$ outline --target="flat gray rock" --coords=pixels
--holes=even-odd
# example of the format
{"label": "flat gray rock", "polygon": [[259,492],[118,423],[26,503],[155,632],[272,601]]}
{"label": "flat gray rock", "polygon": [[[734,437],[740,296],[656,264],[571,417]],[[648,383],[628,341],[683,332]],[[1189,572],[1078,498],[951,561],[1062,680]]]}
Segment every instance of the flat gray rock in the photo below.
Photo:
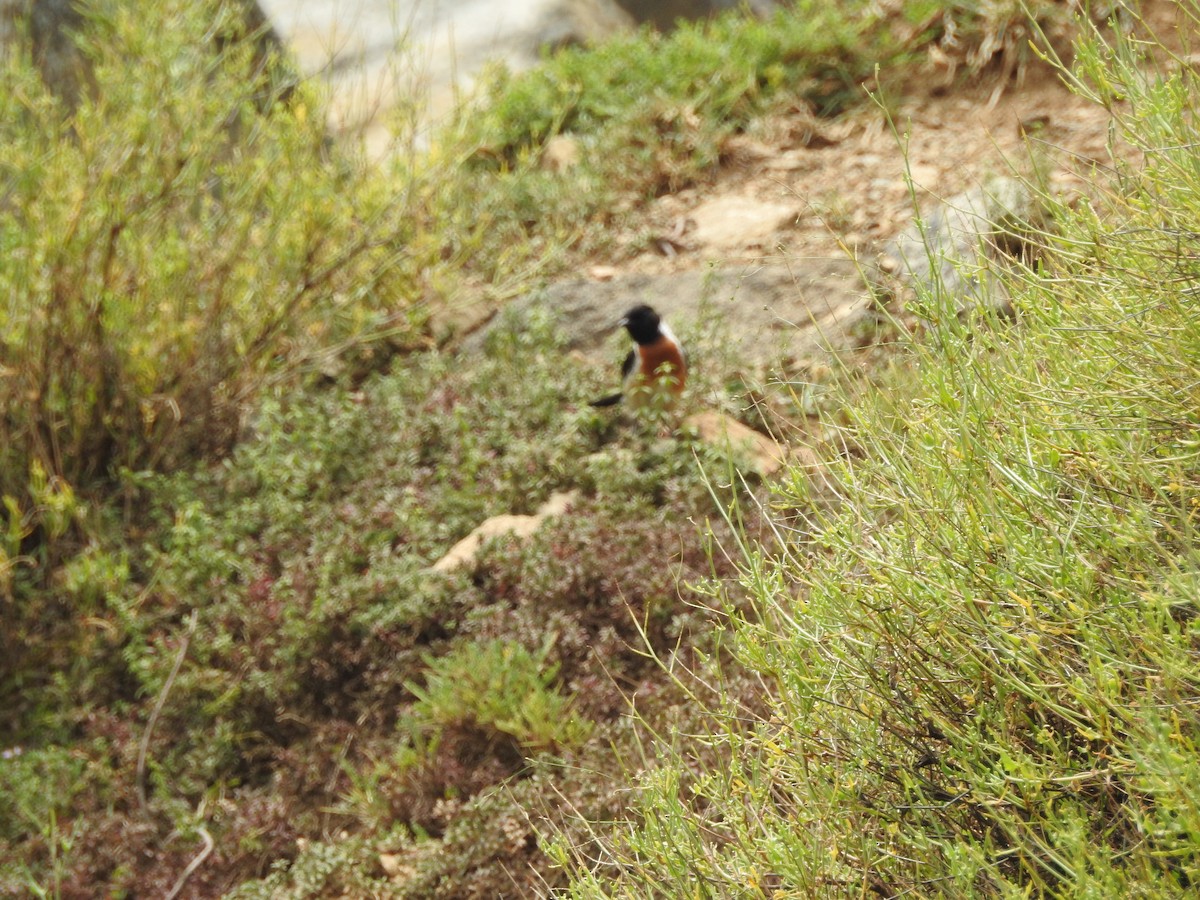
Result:
{"label": "flat gray rock", "polygon": [[[711,332],[724,344],[722,348],[753,366],[767,365],[783,357],[801,358],[854,346],[853,329],[864,315],[870,315],[868,295],[856,266],[847,259],[798,261],[790,267],[768,266],[722,270],[695,270],[663,275],[628,275],[601,281],[578,279],[561,282],[521,297],[510,305],[517,318],[538,306],[552,310],[572,349],[600,361],[610,355],[609,339],[619,330],[618,320],[629,307],[646,302],[660,312],[683,337],[695,332]],[[501,316],[463,341],[463,352],[478,352],[493,329],[512,327],[513,318]]]}
{"label": "flat gray rock", "polygon": [[1011,177],[995,177],[986,184],[950,198],[932,208],[885,246],[870,274],[875,285],[891,293],[915,292],[917,296],[927,296],[941,289],[960,312],[972,304],[1002,308],[1008,300],[991,274],[991,262],[1011,253],[1022,245],[1040,215],[1035,197],[1027,184]]}
{"label": "flat gray rock", "polygon": [[992,273],[995,264],[1021,245],[1037,218],[1037,204],[1029,189],[1016,179],[998,178],[937,205],[888,244],[865,274],[849,259],[794,259],[786,266],[748,266],[691,270],[661,275],[634,275],[563,281],[521,297],[510,305],[516,319],[502,315],[467,337],[460,346],[465,352],[478,352],[494,329],[516,327],[522,315],[539,306],[551,310],[565,333],[571,349],[600,362],[613,355],[611,340],[623,312],[644,302],[658,310],[688,343],[695,334],[739,364],[762,369],[786,360],[794,367],[829,364],[836,355],[859,348],[870,336],[880,314],[875,296],[882,290],[903,302],[942,289],[958,312],[974,304],[999,307],[1008,302]]}

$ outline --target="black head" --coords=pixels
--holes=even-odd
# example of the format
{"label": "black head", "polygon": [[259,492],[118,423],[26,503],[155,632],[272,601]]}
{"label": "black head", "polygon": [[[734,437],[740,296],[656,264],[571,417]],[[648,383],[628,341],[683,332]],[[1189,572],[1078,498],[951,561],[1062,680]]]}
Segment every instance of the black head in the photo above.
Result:
{"label": "black head", "polygon": [[642,304],[631,308],[620,321],[628,331],[633,340],[639,344],[649,344],[657,340],[660,334],[659,328],[661,321],[660,317],[650,306]]}

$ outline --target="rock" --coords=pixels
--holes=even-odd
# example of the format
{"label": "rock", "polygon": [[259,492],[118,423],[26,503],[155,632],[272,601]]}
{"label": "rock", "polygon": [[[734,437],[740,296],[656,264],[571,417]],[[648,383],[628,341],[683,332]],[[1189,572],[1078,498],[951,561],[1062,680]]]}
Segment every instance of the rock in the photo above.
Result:
{"label": "rock", "polygon": [[941,170],[936,166],[925,164],[912,164],[908,170],[908,178],[918,190],[935,191],[941,176]]}
{"label": "rock", "polygon": [[[75,105],[84,86],[91,82],[90,63],[78,46],[75,35],[87,25],[87,17],[74,0],[0,0],[0,58],[4,53],[4,45],[18,37],[21,30],[16,24],[19,19],[27,17],[34,60],[47,87],[70,106]],[[257,0],[239,0],[245,22],[245,34],[254,35],[256,64],[263,65],[270,54],[278,51],[281,46],[279,37],[271,27]]]}
{"label": "rock", "polygon": [[1024,242],[1038,216],[1036,200],[1030,188],[1016,178],[996,177],[983,186],[952,197],[926,213],[922,222],[907,227],[881,251],[871,276],[876,285],[891,293],[914,291],[919,297],[937,291],[939,282],[955,301],[956,311],[961,312],[973,303],[998,308],[1005,306],[1008,300],[990,274],[989,261],[999,258]]}
{"label": "rock", "polygon": [[690,20],[702,18],[731,8],[742,7],[759,16],[768,15],[777,5],[771,0],[690,0],[618,0],[621,6],[625,9],[639,22],[649,22],[664,31],[674,27],[679,20]]}
{"label": "rock", "polygon": [[30,38],[35,62],[47,87],[72,107],[78,102],[79,93],[88,76],[89,65],[76,44],[74,36],[84,25],[83,14],[76,4],[67,0],[35,0],[27,6]]}
{"label": "rock", "polygon": [[[579,351],[595,362],[611,362],[611,337],[619,331],[617,321],[626,310],[638,303],[648,303],[665,316],[686,341],[697,325],[718,333],[721,346],[714,351],[733,356],[747,369],[772,364],[782,355],[805,358],[816,355],[826,362],[826,354],[857,345],[856,330],[863,315],[872,314],[865,286],[854,262],[844,259],[797,259],[792,266],[694,270],[660,275],[622,275],[603,282],[579,278],[561,282],[512,301],[509,315],[499,316],[459,345],[467,354],[480,352],[493,329],[514,327],[536,307],[549,307],[565,335],[569,349]],[[705,348],[691,346],[693,357]]]}
{"label": "rock", "polygon": [[765,168],[772,171],[783,172],[793,172],[811,168],[813,163],[810,157],[806,152],[799,150],[789,150],[765,160]]}
{"label": "rock", "polygon": [[[603,280],[571,279],[519,298],[509,306],[515,317],[499,316],[461,343],[464,352],[479,352],[492,329],[513,327],[536,306],[550,307],[564,332],[570,349],[598,362],[611,360],[611,337],[618,332],[617,320],[630,306],[646,302],[663,314],[686,341],[697,329],[720,334],[721,346],[716,349],[748,367],[769,365],[788,355],[797,367],[841,364],[839,357],[869,341],[879,313],[862,280],[860,268],[852,259],[795,259],[789,266],[693,270],[660,275],[620,275]],[[916,225],[910,226],[888,245],[868,273],[876,286],[895,292],[928,290],[932,284],[929,261],[932,253],[941,276],[962,307],[969,302],[1004,303],[984,269],[989,257],[1020,241],[1037,211],[1030,190],[1014,179],[1002,178],[939,205],[924,219],[928,245]]]}
{"label": "rock", "polygon": [[479,293],[443,303],[431,309],[427,327],[435,344],[439,346],[450,344],[466,335],[476,332],[496,315],[496,304]]}
{"label": "rock", "polygon": [[541,18],[525,37],[524,51],[529,65],[536,64],[545,48],[555,49],[594,42],[636,27],[637,21],[614,0],[558,0],[551,3],[543,3]]}
{"label": "rock", "polygon": [[0,0],[0,48],[5,47],[17,37],[18,20],[26,13],[26,0]]}
{"label": "rock", "polygon": [[[451,113],[489,62],[498,61],[512,71],[523,71],[537,64],[544,50],[594,42],[637,27],[639,22],[652,22],[667,30],[679,19],[697,19],[740,4],[739,0],[533,0],[517,4],[502,4],[481,0],[462,0],[453,4],[399,0],[260,0],[266,14],[297,59],[303,74],[324,79],[331,86],[330,124],[335,130],[360,136],[371,158],[380,158],[395,150],[387,121],[397,108],[423,134],[429,125]],[[773,0],[751,0],[745,6],[762,16],[774,8]]]}
{"label": "rock", "polygon": [[738,133],[727,137],[722,143],[720,152],[722,157],[737,162],[747,164],[751,163],[761,165],[765,161],[776,157],[777,153],[775,148],[761,141],[742,133]]}
{"label": "rock", "polygon": [[701,205],[690,213],[695,228],[690,235],[693,240],[715,250],[731,250],[760,245],[775,232],[794,223],[798,212],[790,205],[760,201],[747,197],[729,196],[715,199]]}
{"label": "rock", "polygon": [[[535,306],[550,307],[566,334],[569,348],[597,361],[607,361],[619,316],[636,303],[648,303],[662,313],[686,340],[697,325],[721,335],[722,351],[747,366],[764,366],[788,355],[797,366],[830,365],[841,355],[868,342],[879,313],[855,262],[847,259],[797,259],[790,266],[693,270],[660,275],[629,275],[600,280],[572,279],[524,296],[510,304],[516,319],[499,316],[460,345],[465,352],[479,352],[492,328],[510,328]],[[924,232],[913,224],[887,246],[868,273],[875,286],[894,293],[929,291],[933,284],[929,256],[937,261],[937,271],[961,308],[972,302],[1002,306],[1005,300],[987,273],[988,259],[1020,242],[1037,213],[1030,190],[1014,179],[1000,178],[939,205],[926,216]]]}
{"label": "rock", "polygon": [[542,169],[554,173],[563,173],[576,167],[581,159],[581,148],[578,140],[565,135],[558,135],[548,140],[544,145],[540,162]]}
{"label": "rock", "polygon": [[403,856],[399,854],[385,853],[379,853],[379,860],[380,866],[386,875],[391,878],[395,878],[401,874],[406,867],[403,864]]}
{"label": "rock", "polygon": [[325,79],[331,88],[330,123],[335,130],[360,136],[373,159],[386,155],[392,149],[387,121],[398,107],[422,135],[432,123],[449,115],[473,87],[475,79],[489,62],[499,62],[512,71],[523,71],[539,63],[544,48],[596,41],[636,27],[633,19],[612,0],[533,0],[520,4],[497,4],[482,0],[467,0],[454,4],[381,0],[261,0],[263,7],[293,53],[304,75]]}
{"label": "rock", "polygon": [[470,564],[474,561],[479,549],[486,540],[506,534],[513,534],[519,539],[525,539],[532,535],[545,519],[563,515],[577,496],[577,492],[555,492],[535,515],[497,515],[486,520],[456,544],[430,568],[434,572],[447,573]]}
{"label": "rock", "polygon": [[772,439],[719,412],[705,411],[687,417],[683,424],[685,429],[694,430],[700,439],[732,457],[734,461],[747,463],[750,469],[761,477],[768,477],[780,469],[787,457],[787,450]]}

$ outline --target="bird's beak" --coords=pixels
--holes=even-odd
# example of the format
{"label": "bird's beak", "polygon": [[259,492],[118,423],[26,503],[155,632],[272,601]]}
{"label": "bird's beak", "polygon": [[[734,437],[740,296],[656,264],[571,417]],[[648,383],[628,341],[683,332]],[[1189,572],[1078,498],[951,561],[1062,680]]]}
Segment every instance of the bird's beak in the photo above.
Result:
{"label": "bird's beak", "polygon": [[629,319],[627,316],[623,316],[622,318],[618,320],[618,326],[623,327],[628,326]]}

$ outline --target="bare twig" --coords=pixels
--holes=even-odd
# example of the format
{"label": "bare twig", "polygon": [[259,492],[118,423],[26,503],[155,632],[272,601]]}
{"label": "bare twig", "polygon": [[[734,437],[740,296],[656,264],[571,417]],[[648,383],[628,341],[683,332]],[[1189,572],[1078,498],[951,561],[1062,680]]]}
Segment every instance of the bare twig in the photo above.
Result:
{"label": "bare twig", "polygon": [[204,826],[199,826],[198,832],[204,842],[204,846],[183,871],[168,894],[166,895],[165,900],[174,900],[183,888],[187,880],[213,851],[215,843],[209,832]]}
{"label": "bare twig", "polygon": [[[184,660],[197,623],[197,614],[194,610],[189,618],[189,623],[172,669],[159,694],[148,722],[140,745],[136,769],[136,787],[139,806],[144,814],[147,810],[145,779],[145,767],[149,744],[153,730],[164,706],[167,698]],[[183,877],[191,873],[190,867]],[[182,885],[182,879],[177,887]]]}

